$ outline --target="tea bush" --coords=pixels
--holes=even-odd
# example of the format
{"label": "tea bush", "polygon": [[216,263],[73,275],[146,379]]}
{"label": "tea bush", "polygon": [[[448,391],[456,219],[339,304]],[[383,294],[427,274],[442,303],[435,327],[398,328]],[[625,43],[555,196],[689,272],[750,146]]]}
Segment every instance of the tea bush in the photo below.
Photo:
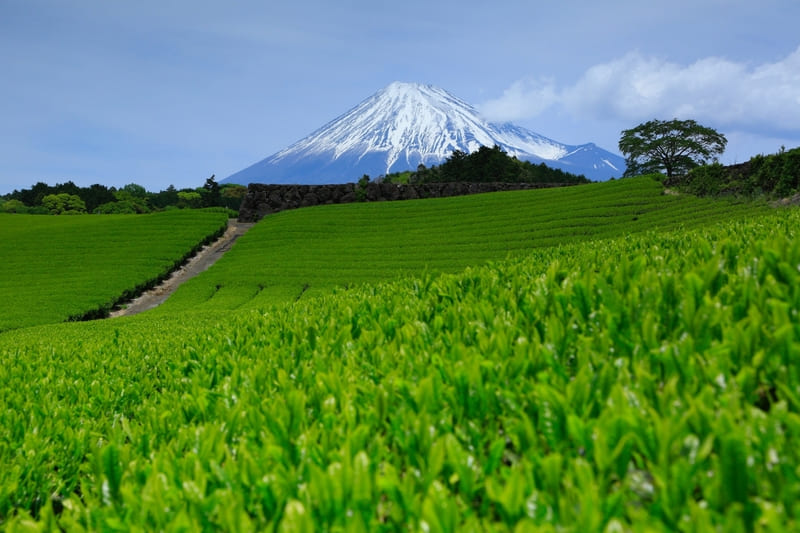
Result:
{"label": "tea bush", "polygon": [[516,257],[450,274],[424,274],[382,283],[365,284],[252,310],[143,315],[121,320],[31,328],[0,334],[0,525],[8,530],[293,530],[700,531],[786,531],[798,529],[800,443],[800,260],[799,211],[783,210],[686,231],[648,232],[537,249]]}

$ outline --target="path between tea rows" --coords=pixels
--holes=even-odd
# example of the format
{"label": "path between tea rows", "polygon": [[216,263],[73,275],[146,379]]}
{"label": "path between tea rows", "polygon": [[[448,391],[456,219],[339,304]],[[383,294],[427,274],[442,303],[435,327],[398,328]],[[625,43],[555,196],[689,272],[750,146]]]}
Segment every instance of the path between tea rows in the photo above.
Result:
{"label": "path between tea rows", "polygon": [[251,223],[242,223],[230,218],[226,232],[214,242],[204,247],[193,256],[184,264],[172,272],[170,276],[157,286],[145,292],[141,295],[128,303],[122,308],[111,312],[109,318],[134,315],[153,308],[163,303],[181,284],[206,270],[227,252],[238,238],[249,230],[255,224]]}

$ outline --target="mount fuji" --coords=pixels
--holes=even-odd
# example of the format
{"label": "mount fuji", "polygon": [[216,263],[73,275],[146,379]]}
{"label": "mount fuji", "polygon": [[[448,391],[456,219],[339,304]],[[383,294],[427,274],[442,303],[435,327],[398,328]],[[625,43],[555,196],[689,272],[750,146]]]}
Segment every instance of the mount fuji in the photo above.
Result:
{"label": "mount fuji", "polygon": [[591,143],[580,145],[566,145],[510,123],[501,124],[489,122],[471,105],[442,89],[429,85],[394,82],[313,133],[288,147],[224,179],[223,183],[323,184],[353,182],[364,174],[376,177],[393,172],[416,169],[419,164],[429,166],[442,164],[456,149],[469,154],[483,146],[498,146],[512,156],[535,163],[541,163],[595,180],[604,180],[622,175],[625,169],[624,159]]}

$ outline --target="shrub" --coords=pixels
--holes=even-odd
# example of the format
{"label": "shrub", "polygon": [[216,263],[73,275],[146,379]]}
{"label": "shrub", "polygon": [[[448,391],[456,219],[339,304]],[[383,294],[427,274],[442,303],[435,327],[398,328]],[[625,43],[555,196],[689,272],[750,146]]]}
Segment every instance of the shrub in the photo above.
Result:
{"label": "shrub", "polygon": [[720,163],[714,163],[709,165],[697,167],[689,171],[687,179],[687,185],[688,191],[694,194],[702,196],[712,196],[717,195],[721,192],[722,186],[726,181],[727,174],[725,168]]}
{"label": "shrub", "polygon": [[0,212],[11,213],[29,213],[29,207],[22,202],[18,200],[12,199],[0,204]]}
{"label": "shrub", "polygon": [[99,206],[94,210],[93,214],[136,214],[137,211],[134,205],[128,201],[117,201],[105,203]]}

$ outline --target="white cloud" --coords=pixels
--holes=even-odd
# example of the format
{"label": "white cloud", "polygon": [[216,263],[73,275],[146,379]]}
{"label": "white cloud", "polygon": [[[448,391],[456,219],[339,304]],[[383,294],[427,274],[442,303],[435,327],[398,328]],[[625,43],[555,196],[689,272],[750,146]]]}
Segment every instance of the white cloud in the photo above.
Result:
{"label": "white cloud", "polygon": [[536,116],[548,108],[557,103],[558,99],[555,86],[552,80],[538,80],[529,78],[514,82],[503,94],[500,98],[488,101],[480,106],[481,112],[492,120],[500,122],[510,121],[520,118]]}
{"label": "white cloud", "polygon": [[559,107],[575,117],[605,120],[641,121],[650,119],[691,118],[718,127],[736,128],[742,131],[800,134],[800,47],[781,61],[754,66],[717,57],[704,58],[686,66],[633,52],[612,61],[590,67],[574,85],[559,88],[552,82],[534,82],[526,80],[516,82],[498,99],[486,103],[480,108],[490,119],[519,120],[535,117],[551,107]]}

